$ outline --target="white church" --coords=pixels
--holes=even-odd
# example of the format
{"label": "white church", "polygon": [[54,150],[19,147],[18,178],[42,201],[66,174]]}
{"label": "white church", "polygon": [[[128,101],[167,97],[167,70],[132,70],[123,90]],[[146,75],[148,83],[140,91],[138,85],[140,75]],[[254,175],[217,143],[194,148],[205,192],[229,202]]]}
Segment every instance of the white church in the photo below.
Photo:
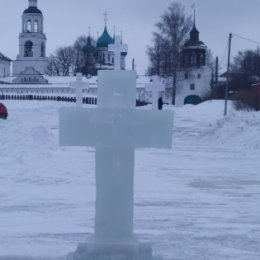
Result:
{"label": "white church", "polygon": [[[22,19],[22,23],[21,32],[19,35],[19,53],[17,57],[13,62],[13,76],[17,76],[20,74],[28,75],[27,70],[35,71],[35,75],[42,74],[48,74],[48,68],[49,62],[46,56],[46,36],[44,33],[44,18],[42,13],[37,7],[37,0],[29,0],[29,7],[23,12]],[[23,78],[24,82],[22,83],[33,83],[31,82],[39,83],[38,77],[30,77],[26,76]]]}

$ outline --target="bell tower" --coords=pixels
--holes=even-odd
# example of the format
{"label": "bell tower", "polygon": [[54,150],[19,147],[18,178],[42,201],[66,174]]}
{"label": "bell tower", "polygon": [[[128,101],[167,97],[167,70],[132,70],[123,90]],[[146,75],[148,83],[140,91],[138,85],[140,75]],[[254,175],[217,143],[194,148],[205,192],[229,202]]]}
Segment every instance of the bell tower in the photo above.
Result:
{"label": "bell tower", "polygon": [[29,0],[29,5],[27,9],[25,9],[22,15],[22,25],[21,32],[19,35],[19,53],[16,60],[13,63],[13,77],[18,75],[29,67],[33,67],[34,69],[42,74],[48,74],[48,58],[46,58],[46,37],[44,33],[44,24],[43,22],[44,18],[42,12],[38,9],[37,4],[37,0]]}

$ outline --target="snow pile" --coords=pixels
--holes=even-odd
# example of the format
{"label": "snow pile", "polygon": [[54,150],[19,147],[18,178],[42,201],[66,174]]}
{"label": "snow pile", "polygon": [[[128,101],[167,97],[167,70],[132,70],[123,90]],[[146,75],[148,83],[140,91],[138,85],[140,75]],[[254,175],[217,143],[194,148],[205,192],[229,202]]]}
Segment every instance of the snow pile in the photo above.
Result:
{"label": "snow pile", "polygon": [[260,112],[230,111],[227,116],[220,119],[214,123],[209,125],[211,129],[205,132],[205,137],[220,143],[234,146],[238,146],[242,149],[248,149],[253,150],[260,149]]}

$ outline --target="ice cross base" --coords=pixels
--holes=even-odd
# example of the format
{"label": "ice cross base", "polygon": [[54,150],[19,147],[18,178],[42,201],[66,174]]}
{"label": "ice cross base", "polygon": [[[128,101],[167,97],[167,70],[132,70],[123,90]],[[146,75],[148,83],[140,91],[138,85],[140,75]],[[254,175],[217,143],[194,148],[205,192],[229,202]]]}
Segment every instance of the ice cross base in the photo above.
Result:
{"label": "ice cross base", "polygon": [[140,243],[133,233],[134,177],[135,148],[171,148],[172,142],[172,132],[173,116],[171,111],[135,110],[136,94],[136,74],[132,71],[99,71],[98,80],[98,108],[94,109],[72,108],[61,108],[60,125],[60,145],[75,146],[96,146],[96,200],[95,231],[94,235],[87,244],[79,245],[75,253],[69,255],[68,260],[152,260],[152,250],[149,245]]}
{"label": "ice cross base", "polygon": [[[118,245],[113,245],[113,247],[107,247],[107,249],[104,253],[104,245],[98,250],[93,251],[93,248],[91,248],[91,243],[87,243],[89,244],[82,244],[78,245],[78,247],[75,253],[72,253],[68,255],[67,260],[164,260],[161,258],[152,256],[152,249],[150,245],[151,244],[139,243],[137,244],[139,245],[133,245],[132,248],[129,244],[123,245],[124,244]],[[103,250],[103,254],[101,256],[100,251]]]}

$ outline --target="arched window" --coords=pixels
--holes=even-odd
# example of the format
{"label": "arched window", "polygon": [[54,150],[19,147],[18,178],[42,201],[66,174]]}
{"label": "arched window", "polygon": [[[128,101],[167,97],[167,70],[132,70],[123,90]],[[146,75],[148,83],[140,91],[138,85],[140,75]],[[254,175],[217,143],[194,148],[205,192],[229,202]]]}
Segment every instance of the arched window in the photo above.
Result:
{"label": "arched window", "polygon": [[32,24],[31,20],[28,20],[27,23],[27,32],[32,32]]}
{"label": "arched window", "polygon": [[35,20],[34,23],[34,32],[38,32],[38,20]]}
{"label": "arched window", "polygon": [[185,54],[184,59],[184,65],[185,67],[189,66],[189,55],[187,54]]}
{"label": "arched window", "polygon": [[43,43],[41,43],[41,57],[45,57],[45,44]]}
{"label": "arched window", "polygon": [[200,65],[203,66],[205,65],[205,58],[203,53],[201,53],[200,58]]}
{"label": "arched window", "polygon": [[26,41],[24,47],[24,57],[33,57],[33,43],[30,41]]}
{"label": "arched window", "polygon": [[25,20],[23,23],[23,32],[26,32],[27,30],[27,24]]}
{"label": "arched window", "polygon": [[191,66],[196,66],[197,64],[197,57],[196,52],[192,52],[191,59]]}

